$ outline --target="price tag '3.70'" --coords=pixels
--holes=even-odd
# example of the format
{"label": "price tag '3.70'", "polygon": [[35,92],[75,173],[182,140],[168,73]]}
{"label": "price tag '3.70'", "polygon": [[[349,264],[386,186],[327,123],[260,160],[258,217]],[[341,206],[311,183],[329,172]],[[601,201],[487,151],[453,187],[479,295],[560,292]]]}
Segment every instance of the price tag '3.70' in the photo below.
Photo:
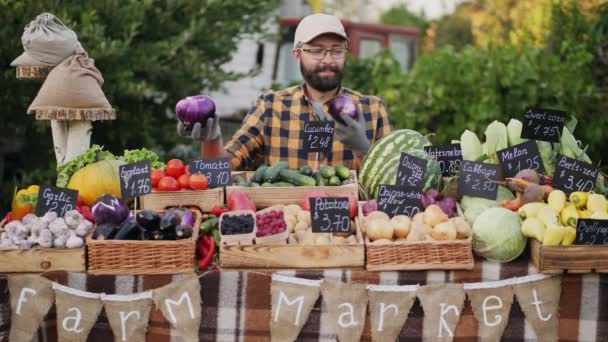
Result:
{"label": "price tag '3.70'", "polygon": [[346,233],[351,232],[351,224],[349,206],[349,198],[345,197],[316,197],[308,199],[309,201],[311,212],[311,221],[312,231],[316,233],[320,233],[341,232]]}
{"label": "price tag '3.70'", "polygon": [[119,166],[119,170],[121,191],[121,196],[123,200],[129,199],[145,195],[151,192],[151,180],[150,173],[151,171],[150,160],[145,160],[137,162]]}

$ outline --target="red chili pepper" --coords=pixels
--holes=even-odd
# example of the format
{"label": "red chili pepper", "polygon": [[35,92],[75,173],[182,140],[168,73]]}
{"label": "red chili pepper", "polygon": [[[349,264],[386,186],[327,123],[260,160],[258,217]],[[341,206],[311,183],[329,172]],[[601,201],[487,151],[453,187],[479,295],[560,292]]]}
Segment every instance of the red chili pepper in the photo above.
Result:
{"label": "red chili pepper", "polygon": [[[202,258],[198,260],[198,264],[201,269],[206,269],[209,265],[214,256],[215,252],[215,244],[213,240],[213,238],[208,235],[203,235],[201,239],[203,243],[208,249],[207,253],[202,255]],[[199,241],[199,245],[200,247],[200,243]]]}
{"label": "red chili pepper", "polygon": [[212,208],[211,213],[216,216],[219,217],[222,213],[230,211],[231,210],[223,206],[221,206],[217,205]]}
{"label": "red chili pepper", "polygon": [[8,212],[5,218],[6,222],[4,223],[11,223],[9,222],[13,221],[13,217],[12,212]]}

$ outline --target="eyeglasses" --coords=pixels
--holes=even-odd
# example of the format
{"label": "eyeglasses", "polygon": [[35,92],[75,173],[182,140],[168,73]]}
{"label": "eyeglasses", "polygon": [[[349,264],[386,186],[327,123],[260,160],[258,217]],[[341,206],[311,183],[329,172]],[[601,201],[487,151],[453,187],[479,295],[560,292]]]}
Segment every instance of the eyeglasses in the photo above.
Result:
{"label": "eyeglasses", "polygon": [[303,51],[310,55],[311,58],[315,60],[322,60],[328,52],[332,58],[337,59],[344,59],[347,52],[349,50],[345,48],[328,49],[318,49],[316,48],[312,49],[298,48],[298,50]]}

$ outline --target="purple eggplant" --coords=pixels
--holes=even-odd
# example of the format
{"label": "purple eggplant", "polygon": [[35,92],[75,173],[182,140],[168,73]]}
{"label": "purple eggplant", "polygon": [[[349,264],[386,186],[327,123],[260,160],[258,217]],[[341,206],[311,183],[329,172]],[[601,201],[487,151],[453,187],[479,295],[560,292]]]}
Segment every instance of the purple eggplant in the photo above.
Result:
{"label": "purple eggplant", "polygon": [[178,239],[184,239],[189,238],[191,237],[193,232],[193,228],[190,226],[180,224],[175,227],[175,232],[177,240]]}
{"label": "purple eggplant", "polygon": [[118,231],[118,226],[114,224],[109,223],[105,223],[103,224],[99,224],[94,231],[92,237],[93,239],[102,240],[112,240]]}
{"label": "purple eggplant", "polygon": [[152,231],[160,229],[160,224],[161,218],[159,214],[153,211],[146,210],[139,212],[136,216],[136,223],[144,229]]}
{"label": "purple eggplant", "polygon": [[129,215],[130,212],[128,206],[123,201],[112,195],[105,195],[97,199],[91,210],[95,223],[100,224],[109,223],[118,225],[125,221]]}
{"label": "purple eggplant", "polygon": [[118,232],[114,238],[116,240],[140,240],[140,226],[134,221],[126,221],[121,224]]}

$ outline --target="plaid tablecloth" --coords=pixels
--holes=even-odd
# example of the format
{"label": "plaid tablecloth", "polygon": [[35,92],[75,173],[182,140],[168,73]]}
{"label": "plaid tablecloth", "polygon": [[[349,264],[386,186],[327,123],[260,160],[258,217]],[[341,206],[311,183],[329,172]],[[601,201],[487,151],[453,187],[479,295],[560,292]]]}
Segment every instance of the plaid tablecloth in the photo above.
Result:
{"label": "plaid tablecloth", "polygon": [[[256,272],[214,271],[203,274],[200,278],[202,301],[202,319],[200,334],[200,341],[269,341],[270,299],[270,274]],[[559,334],[561,341],[608,341],[608,275],[599,274],[569,275],[563,276],[561,297]],[[477,260],[475,268],[470,271],[435,271],[373,272],[346,270],[304,271],[280,271],[281,274],[311,279],[327,279],[374,284],[395,285],[444,283],[448,282],[461,283],[498,280],[537,273],[526,255],[513,262],[501,264]],[[156,288],[166,284],[180,275],[170,276],[92,276],[80,273],[54,272],[45,274],[47,278],[71,287],[92,292],[128,294]],[[337,341],[327,321],[326,310],[320,297],[300,336],[298,341]],[[530,325],[526,321],[516,301],[512,307],[503,341],[537,341],[536,337]],[[417,300],[400,335],[399,341],[420,341],[423,321],[423,311]],[[148,340],[158,342],[181,340],[173,336],[168,324],[157,309],[152,311],[148,331]],[[456,331],[456,341],[476,341],[477,324],[468,301]],[[6,279],[0,279],[0,331],[7,337],[10,326],[10,310]],[[113,336],[106,317],[103,311],[90,335],[89,341],[113,341]],[[57,341],[54,306],[38,332],[38,341]],[[369,314],[362,340],[370,341]]]}

